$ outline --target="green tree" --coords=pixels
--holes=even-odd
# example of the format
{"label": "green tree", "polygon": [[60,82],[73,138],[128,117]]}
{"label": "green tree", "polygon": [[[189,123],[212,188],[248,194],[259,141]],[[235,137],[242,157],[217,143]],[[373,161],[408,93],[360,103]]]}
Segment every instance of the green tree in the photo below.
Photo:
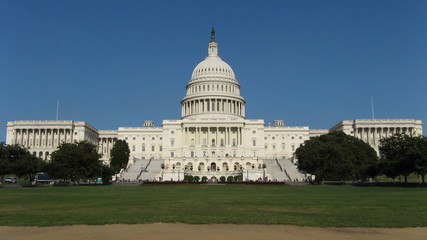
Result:
{"label": "green tree", "polygon": [[10,165],[11,165],[9,160],[7,156],[6,147],[5,143],[4,142],[0,142],[0,185],[3,180],[5,176],[11,172]]}
{"label": "green tree", "polygon": [[304,142],[304,144],[297,149],[295,153],[298,160],[298,169],[315,175],[318,182],[325,180],[364,180],[369,177],[373,177],[377,174],[376,169],[377,169],[378,159],[375,150],[361,140],[341,132],[331,132],[331,133],[310,139]]}
{"label": "green tree", "polygon": [[2,142],[0,149],[0,176],[3,180],[5,174],[14,174],[21,178],[29,179],[33,179],[36,173],[42,171],[44,161],[34,156],[25,148],[19,145],[5,145]]}
{"label": "green tree", "polygon": [[425,176],[427,173],[427,138],[424,136],[420,136],[416,138],[416,144],[414,144],[418,147],[416,149],[417,157],[415,161],[415,172],[421,176],[422,182],[423,183],[425,183]]}
{"label": "green tree", "polygon": [[67,180],[78,183],[82,180],[88,180],[93,179],[102,175],[102,162],[99,160],[100,156],[97,152],[96,146],[86,141],[81,141],[77,143],[64,143],[59,146],[57,150],[52,153],[51,157],[52,161],[48,164],[47,171],[50,176],[60,179]]}
{"label": "green tree", "polygon": [[194,178],[192,175],[185,175],[184,177],[184,181],[193,182]]}
{"label": "green tree", "polygon": [[221,182],[225,182],[226,181],[226,177],[225,176],[221,176],[220,179]]}
{"label": "green tree", "polygon": [[119,173],[122,168],[126,168],[129,158],[130,154],[130,150],[128,144],[125,140],[117,140],[111,150],[110,155],[111,153],[110,162],[110,166],[114,172],[114,174],[115,174]]}
{"label": "green tree", "polygon": [[116,174],[115,173],[111,167],[107,165],[103,164],[101,166],[101,177],[104,185],[110,184],[110,183],[112,179],[112,175]]}
{"label": "green tree", "polygon": [[427,172],[426,141],[424,136],[413,136],[399,133],[391,136],[380,141],[381,170],[383,174],[394,179],[399,175],[403,175],[406,184],[408,175],[415,172],[422,176],[424,182],[424,177]]}
{"label": "green tree", "polygon": [[194,180],[195,182],[199,182],[200,181],[200,177],[198,176],[194,176]]}
{"label": "green tree", "polygon": [[17,176],[25,179],[30,180],[34,179],[36,174],[40,172],[44,169],[44,164],[45,162],[41,159],[27,152],[27,153],[20,158],[15,161],[12,165],[12,173],[13,173]]}

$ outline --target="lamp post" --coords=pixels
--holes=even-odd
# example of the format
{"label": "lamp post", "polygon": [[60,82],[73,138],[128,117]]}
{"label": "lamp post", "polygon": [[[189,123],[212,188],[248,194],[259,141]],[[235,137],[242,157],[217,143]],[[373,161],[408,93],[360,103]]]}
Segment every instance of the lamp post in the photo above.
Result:
{"label": "lamp post", "polygon": [[263,170],[263,182],[265,179],[265,171],[266,165],[265,162],[262,166]]}

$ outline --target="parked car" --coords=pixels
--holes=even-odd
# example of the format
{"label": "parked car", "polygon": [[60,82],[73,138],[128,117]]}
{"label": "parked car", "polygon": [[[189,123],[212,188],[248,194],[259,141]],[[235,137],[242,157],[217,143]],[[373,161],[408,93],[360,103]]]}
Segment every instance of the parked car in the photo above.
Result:
{"label": "parked car", "polygon": [[18,179],[15,177],[9,177],[5,179],[4,182],[7,183],[11,183],[9,184],[13,183],[17,183]]}

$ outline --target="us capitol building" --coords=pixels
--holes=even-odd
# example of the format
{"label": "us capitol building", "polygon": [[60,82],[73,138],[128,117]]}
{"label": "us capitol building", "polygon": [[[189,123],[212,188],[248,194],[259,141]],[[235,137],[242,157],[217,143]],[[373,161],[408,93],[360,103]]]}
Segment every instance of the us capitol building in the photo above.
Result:
{"label": "us capitol building", "polygon": [[126,140],[130,147],[131,155],[128,168],[121,172],[121,178],[132,180],[182,180],[185,174],[213,179],[232,176],[241,176],[245,179],[252,180],[263,178],[291,181],[304,180],[305,175],[297,170],[294,157],[295,150],[308,139],[333,131],[343,131],[368,143],[378,152],[379,140],[395,133],[422,135],[422,121],[411,119],[360,119],[342,121],[328,130],[313,130],[306,126],[286,126],[283,120],[276,120],[268,127],[262,119],[245,119],[245,100],[240,94],[240,86],[231,67],[218,56],[218,45],[215,39],[215,33],[212,29],[211,39],[208,45],[208,56],[196,66],[186,87],[186,95],[181,101],[181,120],[164,120],[161,127],[156,127],[152,121],[144,121],[143,127],[120,127],[116,130],[98,130],[86,122],[78,121],[33,121],[29,120],[8,122],[6,143],[23,145],[38,157],[48,160],[51,154],[62,143],[71,143],[75,141],[86,140],[98,146],[103,161],[109,163],[110,151],[117,139]]}

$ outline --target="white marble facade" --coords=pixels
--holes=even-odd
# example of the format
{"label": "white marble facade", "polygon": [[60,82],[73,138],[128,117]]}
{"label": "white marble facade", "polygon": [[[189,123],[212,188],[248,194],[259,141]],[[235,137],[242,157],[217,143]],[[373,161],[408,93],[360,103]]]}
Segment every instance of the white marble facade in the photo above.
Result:
{"label": "white marble facade", "polygon": [[310,130],[308,126],[286,126],[282,119],[266,125],[263,119],[245,119],[245,100],[240,94],[240,86],[231,67],[219,57],[214,32],[208,45],[208,56],[196,66],[186,87],[186,94],[181,101],[181,120],[164,120],[161,127],[156,127],[152,121],[145,121],[142,127],[120,127],[116,130],[97,130],[85,122],[65,121],[15,121],[7,123],[7,144],[19,144],[28,148],[37,156],[47,160],[61,142],[70,142],[81,140],[87,140],[97,145],[104,161],[108,163],[111,149],[117,139],[127,140],[131,151],[130,164],[139,159],[162,159],[165,168],[162,172],[164,179],[177,178],[176,174],[181,169],[192,175],[216,177],[223,176],[234,176],[244,171],[251,172],[251,178],[256,179],[264,175],[262,167],[264,159],[290,159],[298,147],[310,138],[338,130],[362,139],[378,150],[379,139],[398,132],[422,135],[422,124],[421,120],[405,119],[383,119],[342,121],[329,130],[321,129]]}

